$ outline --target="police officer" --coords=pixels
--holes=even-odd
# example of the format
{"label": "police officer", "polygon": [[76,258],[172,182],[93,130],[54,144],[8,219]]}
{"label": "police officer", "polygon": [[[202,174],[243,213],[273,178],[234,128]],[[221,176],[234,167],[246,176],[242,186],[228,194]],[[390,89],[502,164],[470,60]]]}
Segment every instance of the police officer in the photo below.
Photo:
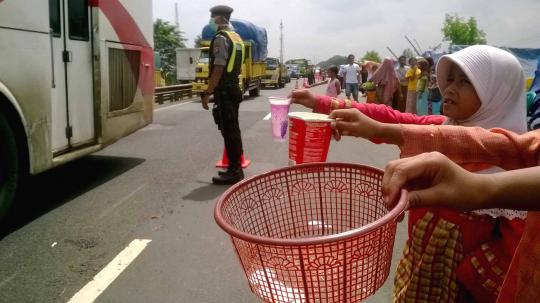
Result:
{"label": "police officer", "polygon": [[215,121],[223,136],[229,163],[227,171],[218,173],[218,176],[212,178],[213,184],[233,184],[243,179],[244,175],[241,166],[241,157],[243,150],[238,118],[239,106],[242,95],[239,85],[238,77],[240,73],[244,54],[243,42],[239,35],[233,31],[229,25],[230,16],[233,11],[231,7],[220,5],[210,8],[211,16],[209,25],[216,33],[210,45],[210,61],[209,68],[210,76],[207,90],[202,93],[202,107],[208,110],[209,96],[214,95],[214,103],[212,111]]}

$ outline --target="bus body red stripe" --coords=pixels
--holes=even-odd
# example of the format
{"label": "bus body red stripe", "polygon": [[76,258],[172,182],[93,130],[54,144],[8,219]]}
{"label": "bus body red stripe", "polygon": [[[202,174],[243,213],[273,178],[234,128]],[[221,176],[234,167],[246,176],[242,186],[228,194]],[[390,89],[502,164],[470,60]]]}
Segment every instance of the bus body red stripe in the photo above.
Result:
{"label": "bus body red stripe", "polygon": [[127,43],[142,46],[141,55],[141,67],[139,70],[139,87],[144,95],[152,94],[154,90],[154,80],[153,76],[154,70],[154,56],[152,48],[144,36],[136,22],[119,0],[108,0],[104,1],[94,0],[90,0],[89,5],[100,8],[109,21],[116,33],[121,43]]}

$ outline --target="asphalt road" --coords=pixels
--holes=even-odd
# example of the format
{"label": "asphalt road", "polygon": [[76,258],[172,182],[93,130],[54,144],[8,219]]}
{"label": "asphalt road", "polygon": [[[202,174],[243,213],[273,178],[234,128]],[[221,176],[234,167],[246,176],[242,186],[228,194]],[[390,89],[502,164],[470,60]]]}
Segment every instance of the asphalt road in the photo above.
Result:
{"label": "asphalt road", "polygon": [[[203,111],[199,102],[180,103],[166,105],[156,109],[153,123],[100,152],[32,178],[25,194],[19,200],[1,227],[0,254],[0,302],[68,302],[104,268],[110,263],[121,264],[115,258],[135,239],[151,240],[142,251],[108,286],[100,286],[96,302],[260,302],[250,291],[229,238],[214,222],[213,207],[216,200],[228,187],[212,185],[211,178],[216,172],[215,163],[221,156],[224,142],[212,121],[210,111]],[[285,88],[263,90],[260,97],[247,99],[241,104],[240,121],[246,157],[252,160],[251,166],[244,171],[248,177],[287,165],[287,143],[273,142],[270,133],[270,121],[262,120],[269,113],[268,96],[285,95],[291,90],[292,83]],[[399,151],[395,146],[377,145],[361,139],[346,138],[340,142],[332,142],[328,161],[361,163],[383,168],[388,161],[398,157]],[[390,302],[394,265],[384,287],[366,302]],[[406,225],[400,223],[392,261],[397,261],[403,246]],[[312,90],[323,93],[324,86]],[[308,111],[298,106],[292,110]]]}

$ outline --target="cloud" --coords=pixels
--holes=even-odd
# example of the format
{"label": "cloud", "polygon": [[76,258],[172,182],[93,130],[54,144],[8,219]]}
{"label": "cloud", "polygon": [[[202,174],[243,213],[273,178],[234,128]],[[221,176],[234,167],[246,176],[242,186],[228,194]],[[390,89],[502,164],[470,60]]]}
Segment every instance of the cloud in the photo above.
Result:
{"label": "cloud", "polygon": [[[225,4],[234,7],[233,18],[246,19],[267,29],[269,41],[269,55],[279,56],[279,22],[283,19],[284,29],[284,50],[286,58],[306,58],[319,62],[337,54],[353,53],[360,57],[368,50],[377,50],[383,57],[391,55],[386,46],[391,48],[399,55],[406,48],[410,47],[404,36],[416,39],[424,49],[442,42],[441,28],[446,13],[455,13],[464,18],[475,17],[481,29],[485,31],[489,44],[522,47],[540,47],[540,26],[534,24],[540,9],[540,1],[536,0],[449,0],[445,1],[427,0],[408,1],[402,0],[336,0],[332,1],[304,0],[276,0],[272,1],[248,0],[176,0],[179,4],[180,27],[188,39],[188,46],[192,46],[194,39],[200,32],[209,19],[209,9],[216,4]],[[174,22],[174,0],[154,0],[154,18],[160,18]]]}

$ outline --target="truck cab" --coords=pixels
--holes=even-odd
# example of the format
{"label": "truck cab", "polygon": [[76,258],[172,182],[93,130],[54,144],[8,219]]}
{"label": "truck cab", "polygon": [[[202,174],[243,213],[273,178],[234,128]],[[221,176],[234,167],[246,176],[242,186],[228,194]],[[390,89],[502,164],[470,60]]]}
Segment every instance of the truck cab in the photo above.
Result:
{"label": "truck cab", "polygon": [[278,58],[272,58],[268,57],[266,60],[266,73],[262,80],[262,86],[272,86],[276,88],[280,88],[284,87],[286,83],[290,82],[287,69],[280,61]]}
{"label": "truck cab", "polygon": [[[244,42],[245,53],[245,57],[242,63],[241,72],[239,76],[239,86],[242,93],[249,91],[249,96],[258,96],[260,92],[260,88],[262,84],[262,79],[266,72],[266,64],[264,61],[258,62],[253,62],[252,52],[251,50],[252,46],[250,42]],[[196,68],[195,80],[192,84],[192,91],[195,93],[201,93],[207,90],[209,75],[209,50],[210,41],[203,41],[201,44],[206,46],[201,47],[199,59]]]}

